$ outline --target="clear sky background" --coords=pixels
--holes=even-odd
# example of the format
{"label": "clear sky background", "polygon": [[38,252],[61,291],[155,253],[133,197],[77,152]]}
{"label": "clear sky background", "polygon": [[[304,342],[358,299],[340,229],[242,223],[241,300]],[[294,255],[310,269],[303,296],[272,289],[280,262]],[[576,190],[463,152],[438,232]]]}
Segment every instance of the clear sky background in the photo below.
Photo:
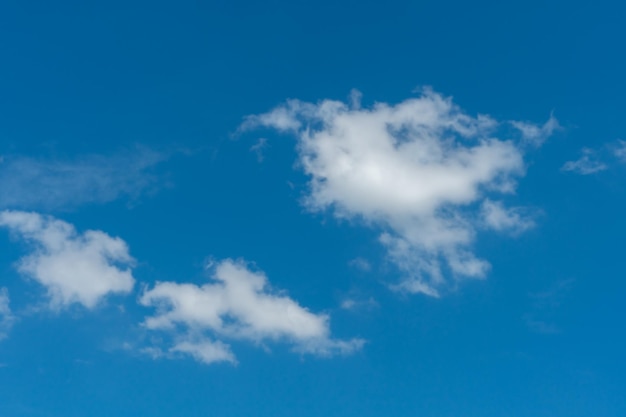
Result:
{"label": "clear sky background", "polygon": [[624,252],[626,231],[626,123],[624,118],[626,10],[619,2],[367,1],[48,2],[4,0],[0,12],[0,416],[134,416],[409,417],[618,417],[626,415],[626,349]]}

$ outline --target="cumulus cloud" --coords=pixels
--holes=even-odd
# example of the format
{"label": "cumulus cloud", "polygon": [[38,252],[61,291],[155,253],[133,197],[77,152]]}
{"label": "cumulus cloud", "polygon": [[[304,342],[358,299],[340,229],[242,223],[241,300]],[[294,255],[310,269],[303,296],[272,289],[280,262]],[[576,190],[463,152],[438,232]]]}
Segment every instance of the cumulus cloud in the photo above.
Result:
{"label": "cumulus cloud", "polygon": [[[489,263],[476,257],[471,249],[475,234],[480,203],[490,194],[515,192],[517,178],[523,175],[525,170],[521,144],[495,137],[499,122],[486,115],[469,116],[450,99],[426,88],[419,97],[408,99],[397,104],[378,103],[367,109],[358,105],[329,100],[313,103],[290,100],[265,114],[247,116],[239,130],[265,127],[296,136],[298,140],[299,164],[310,178],[305,204],[312,211],[331,209],[338,218],[356,218],[371,226],[384,229],[379,241],[387,248],[389,257],[404,273],[406,278],[394,288],[436,296],[453,279],[465,277],[483,278],[489,269]],[[553,117],[542,127],[533,127],[527,123],[514,122],[514,126],[521,130],[526,141],[542,141],[557,128],[558,122]]]}
{"label": "cumulus cloud", "polygon": [[587,148],[583,148],[581,157],[577,160],[573,161],[569,161],[564,164],[561,169],[563,171],[572,172],[584,175],[589,175],[608,169],[607,165],[598,159],[594,150]]}
{"label": "cumulus cloud", "polygon": [[50,209],[69,208],[88,203],[106,203],[121,197],[136,198],[143,193],[156,190],[159,178],[154,171],[154,167],[165,159],[165,155],[145,148],[139,148],[134,151],[128,151],[108,156],[96,155],[88,155],[69,160],[35,158],[9,155],[3,157],[0,166],[0,188],[4,191],[0,195],[0,208],[15,209]]}
{"label": "cumulus cloud", "polygon": [[141,305],[156,308],[156,314],[146,319],[143,325],[152,330],[169,331],[175,335],[175,344],[168,351],[186,353],[203,362],[235,361],[229,347],[220,341],[212,341],[209,336],[260,343],[267,341],[285,341],[291,343],[296,351],[324,356],[350,353],[362,347],[363,340],[354,339],[345,341],[331,338],[328,315],[312,313],[284,294],[272,292],[266,276],[261,272],[252,271],[245,263],[228,259],[211,266],[213,281],[200,286],[188,283],[160,282],[150,289],[146,289],[140,298]]}
{"label": "cumulus cloud", "polygon": [[16,236],[27,242],[32,248],[31,253],[18,261],[17,268],[20,273],[38,282],[46,288],[50,301],[50,306],[55,309],[66,307],[77,302],[87,308],[94,308],[106,296],[113,293],[127,294],[133,289],[134,281],[130,267],[134,262],[124,241],[120,238],[112,237],[101,231],[89,230],[81,234],[77,232],[73,226],[63,221],[31,212],[13,211],[1,211],[0,216],[0,226],[8,228]]}
{"label": "cumulus cloud", "polygon": [[557,119],[551,114],[549,119],[542,125],[538,125],[530,122],[514,121],[510,122],[513,127],[520,131],[524,142],[537,147],[542,145],[555,131],[561,128]]}
{"label": "cumulus cloud", "polygon": [[0,340],[5,339],[7,336],[15,321],[15,318],[11,310],[10,305],[10,301],[7,288],[0,288]]}

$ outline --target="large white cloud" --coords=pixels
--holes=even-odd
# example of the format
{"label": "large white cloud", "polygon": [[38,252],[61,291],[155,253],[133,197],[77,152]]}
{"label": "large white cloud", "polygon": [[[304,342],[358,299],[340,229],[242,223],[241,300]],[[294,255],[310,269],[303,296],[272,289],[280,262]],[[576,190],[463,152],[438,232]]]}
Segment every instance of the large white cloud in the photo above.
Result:
{"label": "large white cloud", "polygon": [[10,306],[10,301],[7,288],[0,288],[0,340],[6,338],[8,333],[13,325],[15,321],[15,317],[12,312]]}
{"label": "large white cloud", "polygon": [[[352,105],[332,100],[324,100],[315,104],[291,100],[267,113],[247,117],[240,129],[244,131],[260,127],[268,127],[298,137],[299,163],[310,178],[309,191],[305,203],[310,210],[332,209],[336,217],[359,218],[371,226],[383,229],[380,240],[387,248],[389,256],[405,273],[405,279],[395,288],[435,295],[454,277],[484,277],[489,268],[488,262],[477,258],[471,250],[478,224],[484,224],[480,207],[490,193],[514,193],[517,179],[525,172],[522,149],[527,141],[539,144],[559,126],[554,117],[540,127],[528,123],[513,122],[523,135],[519,142],[495,138],[498,122],[486,115],[469,116],[449,99],[426,88],[421,96],[395,104],[377,103],[370,108],[361,108],[358,100],[352,100]],[[503,206],[491,206],[500,209],[500,214],[506,212]],[[490,218],[496,220],[492,209]]]}
{"label": "large white cloud", "polygon": [[168,331],[174,335],[175,343],[168,353],[187,353],[205,363],[220,361],[236,361],[229,347],[221,341],[214,341],[209,338],[241,339],[261,343],[268,341],[285,341],[291,343],[296,351],[319,355],[346,354],[360,348],[364,341],[356,339],[344,341],[330,338],[329,315],[312,313],[284,294],[272,292],[263,273],[250,270],[245,263],[226,259],[212,266],[212,282],[200,286],[188,283],[160,282],[143,293],[140,299],[142,305],[156,308],[156,314],[146,319],[144,324],[148,329]]}
{"label": "large white cloud", "polygon": [[88,230],[80,235],[72,225],[60,220],[34,213],[17,211],[1,211],[0,216],[0,225],[9,229],[32,246],[32,252],[20,260],[17,265],[18,271],[46,287],[50,300],[50,307],[57,309],[77,302],[88,308],[93,308],[106,296],[113,293],[125,294],[132,290],[134,282],[130,267],[135,262],[129,253],[128,247],[122,239],[110,236],[102,231]]}

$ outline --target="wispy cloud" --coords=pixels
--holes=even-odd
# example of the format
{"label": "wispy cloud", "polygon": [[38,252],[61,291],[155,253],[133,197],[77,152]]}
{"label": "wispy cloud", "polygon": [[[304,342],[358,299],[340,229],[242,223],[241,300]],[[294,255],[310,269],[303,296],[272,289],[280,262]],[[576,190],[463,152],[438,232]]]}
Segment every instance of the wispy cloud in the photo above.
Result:
{"label": "wispy cloud", "polygon": [[[359,95],[352,94],[351,104],[327,99],[314,104],[292,99],[265,114],[247,116],[239,131],[263,127],[294,135],[298,140],[299,164],[310,178],[309,191],[305,204],[311,210],[331,210],[336,217],[363,219],[366,224],[382,228],[380,242],[386,247],[389,257],[404,273],[405,279],[393,288],[436,296],[453,279],[465,277],[480,278],[485,276],[490,267],[488,262],[477,257],[471,249],[478,225],[477,214],[468,214],[489,195],[512,193],[516,187],[516,179],[524,175],[523,146],[528,140],[538,145],[559,126],[553,115],[542,127],[520,122],[513,123],[524,135],[523,143],[497,139],[495,135],[499,123],[491,117],[483,115],[471,116],[460,109],[452,100],[426,88],[420,96],[396,104],[378,103],[370,108],[361,108]],[[517,222],[518,230],[522,221],[515,213],[498,206],[500,213],[498,227]]]}
{"label": "wispy cloud", "polygon": [[527,209],[521,208],[506,208],[501,202],[493,201],[487,199],[482,203],[481,210],[481,214],[484,220],[486,227],[498,231],[508,231],[514,234],[518,234],[534,227],[535,223]]}
{"label": "wispy cloud", "polygon": [[555,131],[562,129],[557,119],[551,114],[548,120],[542,125],[538,125],[531,122],[515,121],[510,121],[510,124],[515,128],[521,132],[523,141],[528,144],[537,147],[541,146],[549,137],[553,135]]}
{"label": "wispy cloud", "polygon": [[582,156],[578,159],[573,161],[569,161],[564,164],[561,169],[563,171],[577,173],[583,175],[590,175],[608,169],[607,165],[598,159],[597,152],[588,148],[583,148],[581,152]]}
{"label": "wispy cloud", "polygon": [[572,286],[574,281],[570,279],[566,280],[561,280],[554,283],[548,288],[542,291],[530,294],[529,297],[531,301],[531,309],[523,318],[525,323],[531,331],[539,333],[548,334],[560,333],[562,331],[554,320],[554,317]]}
{"label": "wispy cloud", "polygon": [[0,288],[0,340],[5,339],[7,336],[15,321],[15,317],[12,312],[10,306],[10,301],[8,291],[6,288]]}
{"label": "wispy cloud", "polygon": [[341,301],[340,307],[345,310],[351,311],[364,310],[370,310],[379,307],[378,303],[373,297],[365,298],[360,298],[355,296],[351,296],[346,298]]}
{"label": "wispy cloud", "polygon": [[580,154],[582,155],[578,159],[566,162],[561,168],[562,171],[576,173],[582,175],[589,175],[614,168],[618,164],[622,164],[626,163],[626,141],[619,139],[613,141],[607,142],[596,148],[592,148],[586,147],[581,149]]}
{"label": "wispy cloud", "polygon": [[357,257],[355,258],[350,260],[348,263],[349,266],[356,269],[364,272],[368,272],[371,271],[372,267],[370,263],[367,259],[361,257]]}
{"label": "wispy cloud", "polygon": [[257,142],[252,146],[249,148],[250,152],[254,152],[256,154],[257,160],[259,163],[263,162],[265,157],[264,152],[265,148],[268,146],[266,138],[259,138]]}
{"label": "wispy cloud", "polygon": [[30,254],[20,259],[16,266],[19,272],[41,284],[46,288],[50,301],[50,307],[54,309],[63,308],[75,303],[80,304],[87,308],[94,308],[106,296],[113,293],[128,294],[132,289],[135,282],[129,267],[135,262],[130,255],[126,244],[122,239],[113,237],[101,231],[91,230],[79,234],[72,225],[60,220],[30,212],[12,211],[1,211],[0,216],[0,227],[6,227],[16,236],[31,245],[32,250]]}
{"label": "wispy cloud", "polygon": [[106,203],[122,197],[136,200],[141,194],[153,192],[161,186],[155,167],[166,159],[167,154],[141,147],[111,155],[89,155],[79,156],[71,159],[37,158],[14,155],[4,155],[0,164],[0,187],[3,191],[0,195],[0,208],[21,209],[59,209],[70,208],[89,203]]}
{"label": "wispy cloud", "polygon": [[[178,353],[185,353],[205,363],[224,361],[235,363],[235,357],[229,346],[219,339],[244,340],[260,343],[267,341],[285,341],[292,344],[295,351],[324,356],[339,354],[347,354],[359,349],[363,343],[361,339],[341,340],[330,338],[329,316],[325,314],[314,314],[286,295],[271,291],[266,276],[261,272],[252,271],[245,262],[228,259],[211,265],[212,282],[199,286],[191,283],[159,282],[152,288],[145,290],[140,299],[142,305],[156,308],[156,314],[146,319],[144,324],[147,329],[171,333],[173,340],[172,346],[164,350],[166,357]],[[162,347],[156,346],[160,353]]]}
{"label": "wispy cloud", "polygon": [[613,152],[614,156],[618,158],[620,162],[625,163],[626,163],[626,141],[619,139],[615,142],[615,143],[613,147]]}

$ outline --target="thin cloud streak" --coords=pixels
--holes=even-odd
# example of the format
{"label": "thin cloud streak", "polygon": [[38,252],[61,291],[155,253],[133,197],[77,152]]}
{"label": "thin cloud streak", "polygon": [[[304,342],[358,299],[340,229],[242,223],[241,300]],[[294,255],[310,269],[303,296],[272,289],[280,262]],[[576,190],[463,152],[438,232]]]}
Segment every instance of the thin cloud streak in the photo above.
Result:
{"label": "thin cloud streak", "polygon": [[161,179],[155,170],[156,166],[167,159],[167,154],[140,147],[133,150],[125,151],[110,155],[89,155],[79,156],[72,159],[37,158],[14,155],[5,155],[0,164],[0,188],[4,191],[0,195],[0,208],[48,210],[69,209],[85,204],[96,203],[107,203],[123,197],[133,201],[143,194],[152,193],[162,186]]}

